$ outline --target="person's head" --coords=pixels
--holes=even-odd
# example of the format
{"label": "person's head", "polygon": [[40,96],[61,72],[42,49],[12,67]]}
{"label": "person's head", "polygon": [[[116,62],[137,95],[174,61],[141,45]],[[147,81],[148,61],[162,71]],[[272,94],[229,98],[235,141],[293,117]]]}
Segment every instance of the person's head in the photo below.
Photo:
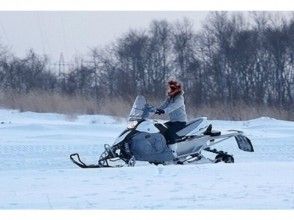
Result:
{"label": "person's head", "polygon": [[168,81],[168,96],[173,97],[177,96],[177,95],[182,93],[182,84],[178,81],[174,79],[172,79]]}

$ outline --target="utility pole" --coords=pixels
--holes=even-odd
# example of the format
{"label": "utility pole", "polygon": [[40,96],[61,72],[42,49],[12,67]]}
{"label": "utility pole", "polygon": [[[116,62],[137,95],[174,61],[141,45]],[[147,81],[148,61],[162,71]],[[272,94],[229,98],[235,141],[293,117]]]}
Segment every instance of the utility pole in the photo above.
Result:
{"label": "utility pole", "polygon": [[65,63],[63,54],[61,51],[59,60],[58,65],[58,76],[60,80],[61,78],[61,91],[63,91],[67,88],[64,87],[66,87],[65,76]]}
{"label": "utility pole", "polygon": [[58,65],[58,71],[59,77],[64,77],[65,71],[65,63],[63,54],[61,51]]}

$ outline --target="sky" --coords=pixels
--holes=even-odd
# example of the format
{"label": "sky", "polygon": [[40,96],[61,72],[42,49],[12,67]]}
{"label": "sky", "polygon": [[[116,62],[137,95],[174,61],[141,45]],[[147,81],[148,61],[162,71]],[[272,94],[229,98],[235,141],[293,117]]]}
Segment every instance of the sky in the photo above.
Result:
{"label": "sky", "polygon": [[173,11],[118,11],[69,11],[0,11],[0,43],[8,48],[11,52],[20,57],[24,56],[31,47],[38,53],[48,55],[52,61],[58,61],[62,52],[65,62],[73,59],[74,55],[85,55],[89,52],[89,48],[97,47],[102,47],[112,42],[130,29],[143,29],[147,27],[153,19],[166,19],[171,22],[187,17],[191,20],[196,30],[201,27],[201,23],[207,15],[208,11],[196,11],[192,12],[186,11],[179,12]]}

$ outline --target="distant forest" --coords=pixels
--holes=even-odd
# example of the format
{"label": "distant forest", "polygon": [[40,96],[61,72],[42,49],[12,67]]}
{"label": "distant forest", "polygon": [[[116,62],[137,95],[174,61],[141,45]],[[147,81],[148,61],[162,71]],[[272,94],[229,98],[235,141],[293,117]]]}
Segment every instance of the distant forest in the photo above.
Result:
{"label": "distant forest", "polygon": [[[93,108],[85,113],[99,113],[102,108],[106,112],[105,103],[110,100],[122,100],[130,105],[133,101],[137,94],[141,94],[156,102],[164,99],[166,91],[166,81],[171,77],[176,77],[183,83],[185,92],[185,101],[190,113],[196,115],[208,113],[207,109],[216,109],[210,115],[215,118],[245,119],[252,116],[244,114],[240,111],[251,111],[260,109],[253,117],[264,115],[270,115],[267,110],[272,109],[283,114],[274,114],[275,117],[294,120],[294,16],[284,17],[268,12],[249,12],[245,17],[243,13],[211,12],[203,22],[201,29],[196,31],[191,21],[186,18],[172,23],[166,20],[153,20],[145,30],[130,30],[122,35],[112,43],[102,48],[94,47],[89,51],[90,55],[80,58],[79,62],[73,62],[70,68],[65,71],[62,67],[53,71],[46,56],[37,54],[31,49],[23,59],[15,56],[2,45],[0,52],[0,83],[1,93],[0,104],[5,106],[18,108],[17,103],[7,104],[12,97],[16,100],[18,95],[45,94],[59,95],[65,97],[76,97],[86,100],[91,100]],[[118,105],[108,104],[109,108],[119,108]],[[216,115],[217,110],[222,108],[223,114]]]}

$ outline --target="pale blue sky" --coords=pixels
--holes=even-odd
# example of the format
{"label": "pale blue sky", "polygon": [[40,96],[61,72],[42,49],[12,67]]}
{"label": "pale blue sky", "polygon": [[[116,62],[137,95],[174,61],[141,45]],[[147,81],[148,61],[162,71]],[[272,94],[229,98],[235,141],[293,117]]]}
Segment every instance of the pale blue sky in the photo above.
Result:
{"label": "pale blue sky", "polygon": [[112,41],[131,28],[143,28],[148,26],[153,19],[166,19],[172,22],[187,16],[193,22],[195,29],[200,28],[201,24],[207,13],[203,11],[187,12],[188,11],[178,12],[169,11],[163,12],[158,12],[154,11],[148,12],[133,11],[119,12],[108,12],[104,11],[90,12],[58,12],[54,11],[50,12],[39,11],[17,11],[13,12],[5,11],[0,11],[0,43],[8,47],[13,53],[19,56],[23,56],[30,47],[39,53],[45,53],[54,60],[58,60],[61,51],[64,55],[65,60],[69,60],[76,54],[84,54],[88,52],[88,48],[95,46],[103,46]]}

